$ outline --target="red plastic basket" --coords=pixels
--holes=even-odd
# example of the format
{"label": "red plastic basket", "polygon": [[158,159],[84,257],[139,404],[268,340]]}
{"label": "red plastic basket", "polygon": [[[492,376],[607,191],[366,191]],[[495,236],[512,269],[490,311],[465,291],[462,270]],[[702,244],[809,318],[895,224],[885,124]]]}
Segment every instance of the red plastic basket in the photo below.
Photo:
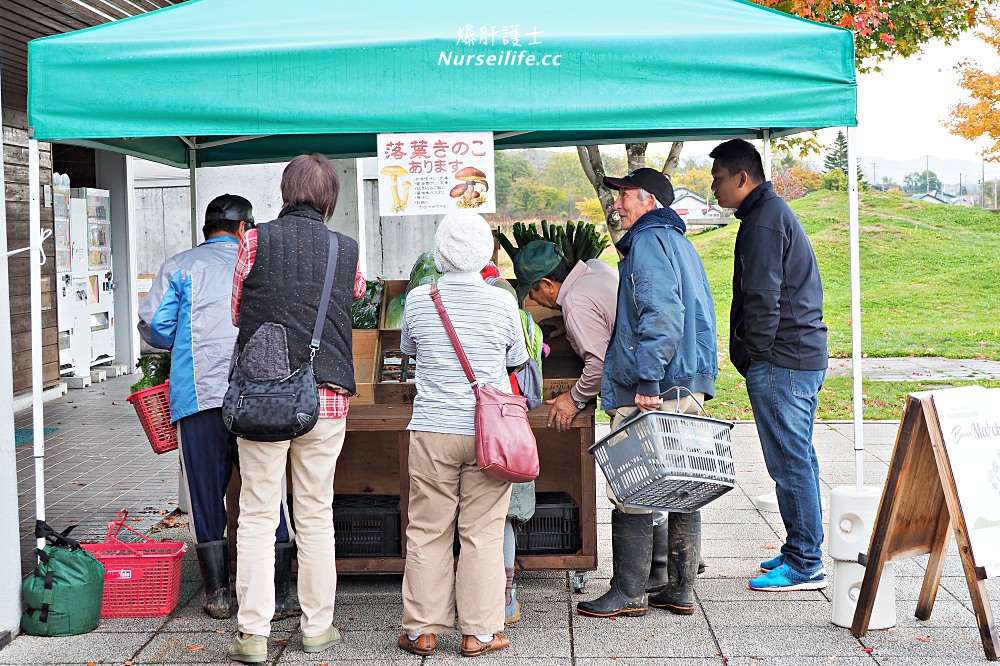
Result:
{"label": "red plastic basket", "polygon": [[127,399],[134,407],[152,448],[155,453],[160,454],[175,450],[178,446],[175,428],[171,425],[171,416],[169,400],[169,380],[163,384],[138,391],[130,395]]}
{"label": "red plastic basket", "polygon": [[[83,548],[95,556],[105,567],[104,593],[101,610],[101,618],[154,617],[168,615],[175,607],[178,601],[182,567],[182,558],[188,547],[184,542],[156,542],[126,525],[127,511],[121,510],[113,523],[109,523],[107,535],[103,544],[82,544]],[[123,528],[138,536],[143,541],[127,543],[119,540],[118,535]]]}

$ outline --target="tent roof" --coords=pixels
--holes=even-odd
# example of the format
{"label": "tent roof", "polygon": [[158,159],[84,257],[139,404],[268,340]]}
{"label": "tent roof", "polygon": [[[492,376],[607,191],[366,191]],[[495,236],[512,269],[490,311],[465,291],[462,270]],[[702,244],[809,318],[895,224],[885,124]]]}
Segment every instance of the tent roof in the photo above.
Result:
{"label": "tent roof", "polygon": [[286,160],[303,152],[321,152],[333,157],[375,155],[377,132],[494,131],[498,148],[744,137],[779,136],[822,127],[856,125],[856,87],[852,33],[800,19],[738,0],[634,0],[617,11],[604,0],[578,0],[571,4],[514,0],[462,9],[457,3],[375,0],[376,4],[322,0],[192,0],[173,7],[81,31],[34,40],[29,45],[29,122],[37,139],[93,146],[186,167],[189,147],[196,145],[198,166]]}

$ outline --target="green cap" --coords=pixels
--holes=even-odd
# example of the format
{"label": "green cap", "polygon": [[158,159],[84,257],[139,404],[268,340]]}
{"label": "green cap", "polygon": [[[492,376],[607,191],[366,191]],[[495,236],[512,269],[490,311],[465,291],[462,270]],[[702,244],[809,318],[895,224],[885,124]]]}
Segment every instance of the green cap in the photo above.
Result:
{"label": "green cap", "polygon": [[564,259],[564,255],[554,243],[541,240],[537,240],[529,243],[518,252],[513,262],[515,274],[518,282],[516,289],[519,304],[523,304],[524,300],[533,284],[548,276],[560,263]]}

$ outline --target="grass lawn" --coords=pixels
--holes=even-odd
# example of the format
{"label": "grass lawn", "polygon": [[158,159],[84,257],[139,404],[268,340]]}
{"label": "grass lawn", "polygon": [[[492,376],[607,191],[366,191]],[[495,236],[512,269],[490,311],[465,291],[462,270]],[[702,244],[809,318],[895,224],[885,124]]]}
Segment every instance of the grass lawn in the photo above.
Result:
{"label": "grass lawn", "polygon": [[[1000,254],[1000,214],[972,208],[921,203],[904,196],[872,191],[861,194],[860,224],[862,348],[866,357],[923,356],[1000,359],[1000,288],[994,275]],[[848,213],[846,192],[819,191],[791,203],[809,234],[817,257],[824,286],[824,316],[830,330],[829,349],[832,357],[851,357],[851,330]],[[704,262],[716,305],[720,367],[716,398],[707,405],[714,416],[730,419],[753,419],[742,379],[728,361],[728,329],[734,243],[738,222],[691,238]],[[926,382],[865,382],[864,415],[866,419],[899,419],[908,393],[944,387]],[[817,418],[835,420],[852,419],[852,379],[831,376],[822,390]],[[1000,386],[1000,382],[950,382],[954,387],[974,383],[990,387]],[[613,249],[601,256],[614,265],[618,261]]]}

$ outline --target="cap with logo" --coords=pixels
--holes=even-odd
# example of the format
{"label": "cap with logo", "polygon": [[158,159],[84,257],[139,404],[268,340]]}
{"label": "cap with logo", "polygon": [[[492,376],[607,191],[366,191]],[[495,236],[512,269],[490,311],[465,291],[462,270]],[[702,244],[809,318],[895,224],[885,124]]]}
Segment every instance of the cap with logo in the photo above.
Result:
{"label": "cap with logo", "polygon": [[533,284],[548,276],[561,262],[564,258],[562,251],[552,242],[540,240],[536,240],[529,243],[518,252],[513,262],[517,283],[516,290],[519,304],[523,304],[524,300]]}
{"label": "cap with logo", "polygon": [[673,188],[668,178],[658,170],[644,167],[635,170],[621,178],[604,177],[603,181],[606,186],[614,190],[629,189],[642,189],[654,195],[661,205],[666,207],[671,205],[674,200]]}

